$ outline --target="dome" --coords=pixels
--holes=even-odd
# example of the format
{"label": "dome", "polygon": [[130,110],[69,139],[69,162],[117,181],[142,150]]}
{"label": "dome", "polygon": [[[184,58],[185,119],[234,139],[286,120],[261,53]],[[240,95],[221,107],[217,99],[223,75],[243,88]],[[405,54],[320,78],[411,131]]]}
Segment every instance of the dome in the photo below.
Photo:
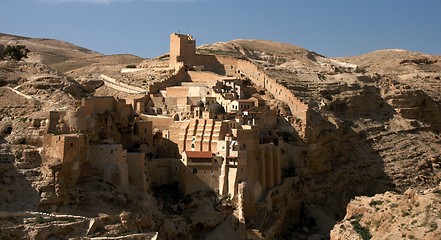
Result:
{"label": "dome", "polygon": [[223,106],[217,102],[215,102],[209,105],[209,110],[215,114],[226,114],[225,110]]}
{"label": "dome", "polygon": [[204,108],[205,106],[202,100],[199,100],[196,105],[197,107]]}

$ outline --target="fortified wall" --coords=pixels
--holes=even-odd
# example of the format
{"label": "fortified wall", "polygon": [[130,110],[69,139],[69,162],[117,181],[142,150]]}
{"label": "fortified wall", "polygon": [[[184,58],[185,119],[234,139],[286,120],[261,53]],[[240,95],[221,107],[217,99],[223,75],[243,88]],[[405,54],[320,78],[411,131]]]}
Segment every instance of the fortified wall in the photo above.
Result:
{"label": "fortified wall", "polygon": [[174,74],[163,80],[159,82],[153,82],[152,84],[148,85],[148,92],[152,94],[155,94],[159,92],[159,91],[168,87],[180,85],[182,82],[186,82],[190,81],[190,78],[188,74],[185,70],[184,64],[181,62],[182,63],[177,63],[173,65],[176,69]]}
{"label": "fortified wall", "polygon": [[147,92],[144,89],[126,84],[108,76],[101,74],[99,78],[103,81],[105,85],[120,91],[132,94],[139,94]]}
{"label": "fortified wall", "polygon": [[[249,78],[256,85],[264,88],[272,94],[275,98],[285,102],[289,106],[291,113],[294,117],[293,124],[299,132],[301,136],[305,135],[309,112],[309,105],[299,99],[286,87],[267,75],[264,71],[251,61],[227,56],[213,55],[208,55],[196,54],[195,39],[188,35],[177,34],[173,33],[170,38],[170,66],[181,71],[186,70],[179,64],[183,64],[185,68],[195,68],[203,65],[203,69],[209,71],[224,75],[235,75]],[[154,88],[151,90],[158,91],[158,89]]]}
{"label": "fortified wall", "polygon": [[[308,118],[309,105],[305,103],[297,98],[288,88],[279,83],[274,79],[269,76],[255,64],[251,61],[225,56],[216,55],[213,57],[207,57],[207,55],[202,55],[200,63],[207,67],[206,70],[219,71],[219,64],[223,65],[225,74],[243,76],[248,78],[256,85],[264,88],[272,94],[275,98],[284,102],[289,106],[291,113],[295,118],[301,121],[297,122],[298,126],[295,126],[301,135],[305,134]],[[210,69],[210,65],[215,68]]]}

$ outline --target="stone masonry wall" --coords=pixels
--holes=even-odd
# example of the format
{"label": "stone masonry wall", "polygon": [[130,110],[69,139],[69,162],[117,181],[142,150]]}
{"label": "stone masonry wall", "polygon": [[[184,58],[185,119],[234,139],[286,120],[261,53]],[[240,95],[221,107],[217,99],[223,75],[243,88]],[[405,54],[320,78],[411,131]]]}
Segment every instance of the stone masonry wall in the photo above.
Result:
{"label": "stone masonry wall", "polygon": [[170,39],[170,65],[179,70],[166,80],[149,85],[149,93],[156,93],[160,90],[168,86],[178,85],[180,83],[190,79],[186,73],[184,65],[190,66],[199,65],[204,66],[204,69],[210,71],[223,75],[235,75],[244,76],[248,78],[255,84],[266,89],[277,99],[288,104],[292,115],[297,119],[295,128],[296,127],[300,135],[305,135],[308,118],[308,112],[309,106],[294,96],[291,90],[276,81],[277,80],[270,77],[261,69],[251,61],[227,56],[196,54],[195,44],[195,40],[190,36],[172,33]]}
{"label": "stone masonry wall", "polygon": [[175,67],[182,62],[186,62],[185,63],[190,66],[195,65],[196,51],[196,41],[192,36],[188,35],[172,33],[170,36],[170,66]]}
{"label": "stone masonry wall", "polygon": [[216,56],[217,61],[223,64],[228,71],[229,66],[231,72],[231,69],[236,69],[236,73],[241,74],[249,78],[252,82],[258,86],[262,87],[269,91],[275,98],[280,100],[288,104],[293,115],[294,116],[300,118],[305,125],[307,120],[308,105],[300,100],[287,88],[270,77],[265,73],[256,65],[250,61],[223,56]]}
{"label": "stone masonry wall", "polygon": [[197,55],[198,60],[197,63],[205,66],[205,70],[213,71],[219,74],[234,75],[244,76],[250,79],[256,85],[264,88],[272,94],[275,98],[287,103],[290,108],[292,115],[296,118],[300,119],[300,134],[304,134],[305,132],[308,119],[308,112],[309,106],[297,98],[288,88],[277,82],[277,80],[270,77],[261,69],[257,65],[250,61],[226,56],[214,55]]}
{"label": "stone masonry wall", "polygon": [[155,94],[159,92],[161,90],[171,86],[176,86],[181,84],[182,82],[189,81],[189,77],[182,63],[181,63],[178,70],[172,75],[169,77],[165,79],[160,82],[155,82],[149,85],[148,86],[148,92],[151,94]]}
{"label": "stone masonry wall", "polygon": [[108,76],[101,74],[100,77],[101,80],[103,80],[105,85],[114,89],[124,92],[132,94],[138,94],[147,92],[145,90],[145,89],[140,88],[135,86],[133,86],[126,84]]}

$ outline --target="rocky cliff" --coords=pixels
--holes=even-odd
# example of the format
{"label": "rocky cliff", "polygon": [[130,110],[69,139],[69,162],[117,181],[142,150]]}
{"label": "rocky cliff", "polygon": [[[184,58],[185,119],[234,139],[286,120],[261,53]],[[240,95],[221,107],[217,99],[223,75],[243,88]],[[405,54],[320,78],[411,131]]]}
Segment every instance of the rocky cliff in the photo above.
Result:
{"label": "rocky cliff", "polygon": [[[203,53],[216,53],[248,59],[256,64],[267,74],[290,89],[297,97],[310,104],[311,110],[305,142],[305,154],[304,159],[295,163],[298,177],[303,185],[300,189],[302,201],[306,214],[311,206],[320,205],[328,217],[312,216],[316,223],[328,218],[337,220],[343,216],[347,202],[356,196],[371,196],[383,193],[387,190],[403,192],[410,187],[421,190],[436,186],[440,180],[440,106],[439,94],[441,85],[441,57],[401,50],[385,50],[355,57],[332,59],[292,45],[256,40],[235,40],[231,42],[200,46],[199,51]],[[287,220],[286,227],[303,231],[302,227]]]}
{"label": "rocky cliff", "polygon": [[414,189],[409,189],[403,193],[389,192],[382,194],[378,194],[372,197],[357,197],[348,204],[346,215],[342,221],[335,225],[330,234],[331,239],[399,239],[438,239],[441,234],[441,228],[439,227],[441,223],[440,216],[441,192],[438,186],[422,191],[418,191]]}

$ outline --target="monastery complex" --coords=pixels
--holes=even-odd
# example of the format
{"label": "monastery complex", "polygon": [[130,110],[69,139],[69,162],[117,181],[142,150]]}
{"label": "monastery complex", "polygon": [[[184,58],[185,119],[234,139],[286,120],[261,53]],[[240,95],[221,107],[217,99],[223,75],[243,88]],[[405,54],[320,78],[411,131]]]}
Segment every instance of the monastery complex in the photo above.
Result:
{"label": "monastery complex", "polygon": [[[303,151],[288,144],[282,135],[282,129],[307,141],[308,131],[309,107],[293,95],[291,91],[268,76],[251,61],[227,56],[196,54],[196,40],[189,35],[171,34],[170,38],[169,77],[149,83],[145,88],[124,83],[103,74],[101,78],[107,86],[130,94],[130,98],[96,97],[83,100],[80,107],[74,112],[51,112],[43,148],[43,164],[49,175],[47,185],[40,190],[46,204],[62,204],[68,197],[68,188],[76,184],[79,178],[87,176],[98,177],[115,186],[123,188],[132,185],[143,191],[166,184],[176,184],[185,195],[201,191],[211,191],[231,201],[236,210],[235,214],[242,228],[268,236],[277,228],[277,223],[271,223],[271,214],[286,214],[276,203],[283,200],[277,197],[296,183],[295,171],[290,163]],[[264,90],[289,106],[291,115],[282,115],[278,109],[269,107],[258,94],[250,94],[256,87]],[[131,72],[129,68],[121,72]],[[65,176],[59,179],[54,175]]]}

